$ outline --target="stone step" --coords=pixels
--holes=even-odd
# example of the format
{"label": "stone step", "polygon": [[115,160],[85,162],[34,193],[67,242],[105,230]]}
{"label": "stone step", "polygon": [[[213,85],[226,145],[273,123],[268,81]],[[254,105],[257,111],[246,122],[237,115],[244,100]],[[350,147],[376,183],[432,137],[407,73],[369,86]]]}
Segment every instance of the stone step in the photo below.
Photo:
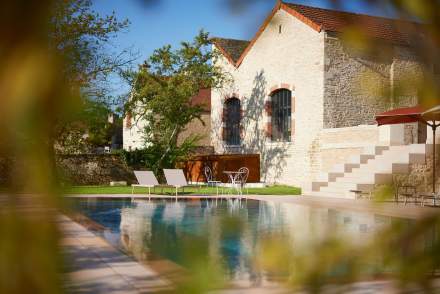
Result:
{"label": "stone step", "polygon": [[390,174],[397,173],[395,174],[405,173],[409,172],[410,166],[409,164],[405,163],[392,163],[382,164],[378,162],[373,165],[365,166],[355,169],[353,169],[351,173],[348,173],[343,176],[354,175],[361,175],[359,176],[366,174]]}
{"label": "stone step", "polygon": [[344,173],[341,172],[339,173],[334,172],[336,173],[329,172],[331,173],[321,173],[317,178],[316,182],[331,182],[335,181],[338,178],[344,176]]}
{"label": "stone step", "polygon": [[361,176],[359,175],[347,175],[341,178],[337,179],[338,180],[334,183],[348,183],[369,184],[386,184],[391,183],[393,179],[393,175],[391,174],[385,174],[378,173],[374,174],[365,174]]}
{"label": "stone step", "polygon": [[389,150],[390,146],[382,146],[378,145],[380,146],[370,146],[364,147],[362,154],[365,155],[374,155],[376,156],[382,154],[384,151]]}
{"label": "stone step", "polygon": [[321,197],[336,198],[340,198],[348,199],[352,198],[344,194],[336,193],[331,193],[319,191],[318,192],[314,191],[316,192],[310,192],[307,194],[304,195],[313,196]]}
{"label": "stone step", "polygon": [[348,191],[349,190],[369,190],[370,188],[374,188],[375,184],[373,183],[360,183],[342,182],[334,182],[336,183],[329,184],[329,186],[323,188],[320,190],[327,189],[339,189]]}
{"label": "stone step", "polygon": [[362,154],[350,157],[346,163],[336,165],[327,173],[320,174],[312,184],[312,193],[318,196],[327,197],[355,198],[355,194],[348,191],[352,190],[357,190],[368,191],[374,189],[375,184],[387,184],[392,183],[393,178],[393,174],[397,174],[408,173],[411,164],[424,164],[426,161],[426,155],[432,153],[432,144],[411,144],[413,145],[390,146],[369,146],[364,148]]}

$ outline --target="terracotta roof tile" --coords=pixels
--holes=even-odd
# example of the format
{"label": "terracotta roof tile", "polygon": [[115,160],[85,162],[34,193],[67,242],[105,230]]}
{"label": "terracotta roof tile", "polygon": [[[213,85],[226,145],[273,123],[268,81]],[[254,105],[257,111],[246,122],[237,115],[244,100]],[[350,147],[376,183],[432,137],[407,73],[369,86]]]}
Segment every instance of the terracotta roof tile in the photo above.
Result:
{"label": "terracotta roof tile", "polygon": [[370,37],[382,39],[390,41],[394,43],[403,44],[408,44],[414,39],[413,32],[421,32],[421,30],[423,25],[419,23],[387,18],[354,13],[319,8],[283,2],[284,5],[293,10],[320,27],[321,30],[336,32],[342,32],[349,26],[354,25],[361,28],[366,35]]}
{"label": "terracotta roof tile", "polygon": [[217,38],[213,38],[213,42],[219,47],[224,51],[223,54],[227,54],[229,56],[225,56],[229,58],[233,61],[234,64],[239,59],[243,52],[249,44],[249,41],[233,39]]}
{"label": "terracotta roof tile", "polygon": [[330,32],[342,33],[350,26],[354,26],[362,29],[366,36],[383,40],[400,45],[409,45],[414,42],[418,42],[419,38],[424,36],[424,25],[420,23],[354,13],[313,7],[285,2],[281,1],[277,1],[277,3],[252,40],[248,41],[218,38],[213,38],[213,41],[222,53],[235,67],[239,67],[245,57],[269,23],[272,18],[278,10],[282,9],[319,32],[323,30]]}

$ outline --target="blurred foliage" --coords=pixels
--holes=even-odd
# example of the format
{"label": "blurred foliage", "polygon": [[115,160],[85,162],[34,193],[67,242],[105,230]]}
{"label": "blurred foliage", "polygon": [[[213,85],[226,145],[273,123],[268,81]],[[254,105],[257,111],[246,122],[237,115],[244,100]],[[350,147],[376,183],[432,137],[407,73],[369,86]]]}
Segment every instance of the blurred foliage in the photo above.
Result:
{"label": "blurred foliage", "polygon": [[[203,111],[203,105],[192,103],[192,98],[198,94],[200,89],[221,87],[227,80],[227,76],[212,61],[218,54],[210,49],[211,41],[207,32],[201,31],[192,42],[181,42],[181,48],[174,50],[168,45],[156,50],[137,72],[126,72],[126,78],[130,81],[132,88],[131,96],[126,104],[126,112],[130,114],[136,124],[139,119],[147,122],[144,130],[145,150],[145,163],[156,172],[167,167],[174,167],[175,163],[188,155],[190,151],[194,149],[200,139],[200,135],[195,135],[184,138],[182,143],[178,143],[179,136],[190,122],[198,120],[204,125],[201,115]],[[142,150],[136,153],[141,154]]]}
{"label": "blurred foliage", "polygon": [[[102,18],[90,10],[91,2],[83,0],[73,1],[21,1],[3,1],[0,5],[0,84],[0,157],[8,162],[6,184],[0,197],[0,293],[63,293],[63,282],[66,278],[60,275],[64,268],[59,248],[59,229],[57,225],[57,209],[62,203],[58,193],[54,159],[54,143],[69,124],[76,122],[86,102],[87,106],[83,114],[87,114],[87,107],[103,109],[97,105],[91,106],[86,98],[97,97],[103,93],[95,83],[103,79],[112,70],[122,64],[112,57],[103,55],[101,49],[110,36],[126,26],[127,22],[120,23],[112,16]],[[87,119],[99,129],[97,139],[102,135],[99,116]],[[18,194],[22,190],[33,191],[32,195]]]}
{"label": "blurred foliage", "polygon": [[[360,74],[358,87],[371,93],[376,97],[380,97],[385,101],[391,101],[391,107],[397,107],[401,99],[405,100],[408,95],[413,95],[417,96],[419,104],[428,107],[436,106],[440,101],[440,90],[439,75],[440,55],[438,54],[440,46],[439,38],[440,32],[440,24],[438,16],[440,15],[440,3],[435,0],[410,1],[402,0],[368,0],[359,2],[372,11],[379,11],[397,19],[394,23],[395,29],[411,41],[403,47],[411,52],[418,63],[418,67],[406,70],[396,79],[391,88],[374,84],[374,80],[367,74]],[[397,53],[395,44],[371,37],[362,24],[354,23],[347,19],[348,25],[341,36],[345,46],[365,57],[374,57],[374,60],[392,60]],[[345,10],[347,5],[344,1],[332,0],[335,9]]]}
{"label": "blurred foliage", "polygon": [[[48,0],[40,1],[3,1],[0,5],[0,39],[0,91],[2,97],[0,101],[0,158],[14,158],[8,168],[9,178],[7,184],[7,191],[0,196],[1,203],[0,214],[0,293],[61,293],[62,289],[60,273],[62,264],[58,249],[58,229],[56,225],[56,212],[52,209],[58,206],[59,199],[54,186],[56,179],[53,156],[53,127],[57,118],[68,112],[68,100],[74,103],[75,99],[63,75],[58,74],[65,68],[62,56],[50,50],[48,37],[50,29],[49,21],[54,3]],[[20,195],[15,192],[24,186],[34,192],[33,195]]]}

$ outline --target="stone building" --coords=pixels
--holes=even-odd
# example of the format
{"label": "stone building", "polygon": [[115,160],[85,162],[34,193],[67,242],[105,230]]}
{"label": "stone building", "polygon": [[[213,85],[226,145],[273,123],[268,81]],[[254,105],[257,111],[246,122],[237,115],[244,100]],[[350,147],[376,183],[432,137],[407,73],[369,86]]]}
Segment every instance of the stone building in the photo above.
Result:
{"label": "stone building", "polygon": [[[417,78],[421,73],[421,64],[409,48],[411,37],[398,29],[403,25],[418,29],[418,24],[383,18],[298,5],[279,1],[251,41],[215,38],[213,47],[222,53],[216,63],[232,75],[234,81],[221,89],[211,90],[211,141],[216,153],[258,153],[261,157],[261,169],[262,181],[269,183],[279,183],[301,186],[315,179],[321,173],[353,156],[359,155],[368,146],[417,143],[426,139],[426,129],[413,124],[377,127],[374,115],[395,107],[416,105],[418,100],[416,91],[409,89],[398,94],[392,92],[398,83],[410,77]],[[368,55],[342,42],[342,33],[352,24],[362,27],[375,44],[376,50]]]}
{"label": "stone building", "polygon": [[[199,120],[192,121],[180,135],[177,142],[180,143],[190,136],[198,135],[202,138],[198,141],[199,146],[198,151],[205,153],[208,152],[212,152],[210,135],[211,125],[211,89],[201,89],[197,95],[191,98],[191,103],[202,106],[203,111],[200,117],[203,123]],[[145,147],[146,143],[144,136],[144,130],[146,122],[130,115],[126,115],[123,122],[123,148],[126,150],[130,150],[141,149]]]}

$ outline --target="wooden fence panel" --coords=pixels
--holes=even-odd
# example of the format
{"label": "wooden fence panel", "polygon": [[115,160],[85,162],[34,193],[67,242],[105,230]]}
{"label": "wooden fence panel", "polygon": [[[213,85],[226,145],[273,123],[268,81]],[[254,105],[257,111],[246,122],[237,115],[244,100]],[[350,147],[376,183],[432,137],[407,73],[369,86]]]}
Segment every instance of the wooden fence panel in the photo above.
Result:
{"label": "wooden fence panel", "polygon": [[178,166],[184,170],[187,180],[193,182],[206,182],[204,171],[204,167],[207,166],[211,167],[215,180],[219,180],[224,183],[228,183],[228,178],[224,171],[236,171],[242,167],[247,167],[249,171],[248,183],[256,183],[260,182],[260,154],[229,154],[227,155],[218,155],[196,156],[187,161],[179,163]]}

